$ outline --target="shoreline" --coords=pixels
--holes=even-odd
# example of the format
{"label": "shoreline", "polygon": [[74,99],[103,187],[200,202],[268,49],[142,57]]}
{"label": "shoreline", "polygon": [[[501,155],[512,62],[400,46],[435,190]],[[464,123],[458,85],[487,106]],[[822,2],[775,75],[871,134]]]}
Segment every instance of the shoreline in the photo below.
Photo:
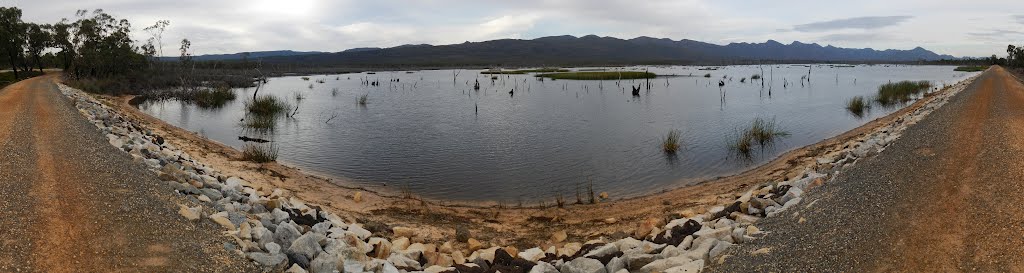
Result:
{"label": "shoreline", "polygon": [[[493,232],[475,232],[483,238],[512,236],[516,242],[539,241],[547,236],[519,235],[554,232],[552,228],[515,228],[537,222],[537,219],[560,220],[556,225],[568,229],[579,229],[597,224],[605,226],[597,231],[579,234],[582,239],[627,232],[635,226],[622,223],[689,210],[699,213],[728,199],[733,199],[746,189],[766,182],[792,180],[817,167],[814,158],[841,148],[842,144],[859,137],[921,107],[946,88],[929,94],[908,106],[833,137],[785,152],[778,157],[756,167],[731,175],[706,180],[689,185],[673,186],[671,190],[665,190],[593,204],[572,204],[562,208],[532,206],[526,207],[509,207],[499,202],[479,202],[435,199],[418,197],[403,197],[402,193],[363,186],[348,180],[280,163],[257,164],[241,161],[240,152],[231,147],[172,125],[142,112],[129,103],[131,96],[106,97],[109,106],[131,115],[134,119],[154,126],[180,147],[207,163],[262,186],[284,188],[307,202],[321,204],[335,212],[354,217],[364,217],[370,214],[383,214],[372,220],[393,225],[434,226],[440,224],[427,221],[409,221],[413,216],[440,215],[462,219],[461,224],[469,224],[483,215],[502,215],[513,219],[502,221],[491,221]],[[453,226],[445,223],[443,228],[437,228],[433,231],[438,239],[453,233]],[[429,212],[400,211],[414,206],[425,206]],[[354,202],[357,191],[363,200]],[[662,211],[661,206],[675,208]],[[604,213],[593,214],[595,208]]]}
{"label": "shoreline", "polygon": [[[286,265],[306,267],[310,264],[287,262],[293,256],[284,257],[275,241],[289,246],[292,236],[280,237],[279,232],[304,234],[297,240],[327,236],[327,248],[307,257],[329,266],[351,265],[366,268],[380,268],[389,273],[424,270],[432,273],[482,270],[517,262],[528,270],[558,271],[584,264],[621,268],[624,262],[630,271],[652,272],[678,266],[697,268],[726,261],[721,254],[728,248],[756,239],[765,233],[755,226],[764,217],[773,217],[801,203],[804,192],[831,181],[862,159],[875,156],[900,137],[903,131],[943,105],[978,76],[925,95],[913,104],[832,138],[788,152],[766,164],[740,174],[655,194],[603,203],[542,208],[473,207],[431,202],[419,199],[389,197],[372,192],[338,186],[327,179],[277,163],[258,164],[240,160],[240,152],[147,115],[127,103],[131,98],[91,95],[60,85],[64,93],[75,100],[81,112],[106,132],[110,141],[162,176],[179,193],[203,206],[192,208],[183,206],[179,213],[190,219],[204,207],[219,213],[197,215],[221,224],[243,249],[238,252],[269,268]],[[359,251],[346,253],[346,245]],[[302,250],[291,247],[288,255]]]}

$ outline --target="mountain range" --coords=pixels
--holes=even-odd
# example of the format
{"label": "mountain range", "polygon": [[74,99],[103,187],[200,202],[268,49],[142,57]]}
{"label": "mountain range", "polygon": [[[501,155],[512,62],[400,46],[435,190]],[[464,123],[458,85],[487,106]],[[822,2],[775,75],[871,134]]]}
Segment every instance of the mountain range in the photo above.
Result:
{"label": "mountain range", "polygon": [[[250,53],[249,59],[259,58],[270,63],[289,63],[319,66],[437,66],[467,65],[472,66],[532,66],[646,64],[723,64],[747,62],[900,62],[931,61],[943,59],[957,59],[953,56],[938,54],[920,47],[908,50],[885,50],[844,48],[797,42],[785,44],[772,40],[762,43],[734,43],[720,45],[685,39],[677,40],[643,37],[624,39],[591,35],[579,37],[565,35],[525,40],[519,39],[506,39],[445,45],[406,45],[388,48],[357,48],[335,53],[280,51],[276,54],[265,52],[259,55]],[[238,54],[219,55],[239,59]],[[218,58],[211,55],[195,57],[209,59]]]}

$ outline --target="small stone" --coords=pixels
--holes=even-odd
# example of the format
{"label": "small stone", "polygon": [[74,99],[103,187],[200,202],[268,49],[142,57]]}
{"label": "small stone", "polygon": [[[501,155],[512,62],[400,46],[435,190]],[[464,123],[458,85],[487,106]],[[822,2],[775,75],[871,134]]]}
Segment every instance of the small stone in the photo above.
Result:
{"label": "small stone", "polygon": [[393,227],[392,229],[394,236],[401,237],[405,237],[410,238],[415,237],[417,233],[415,229],[406,227],[402,227],[398,226],[399,227]]}
{"label": "small stone", "polygon": [[698,273],[702,271],[704,267],[704,260],[695,260],[683,265],[667,269],[663,273]]}
{"label": "small stone", "polygon": [[482,248],[483,244],[477,240],[473,238],[471,238],[467,240],[467,246],[470,252],[474,252]]}
{"label": "small stone", "polygon": [[552,234],[550,240],[553,243],[560,243],[566,240],[568,235],[567,234],[563,229]]}
{"label": "small stone", "polygon": [[770,253],[772,249],[771,247],[764,247],[766,248],[761,248],[751,252],[752,255],[761,255]]}
{"label": "small stone", "polygon": [[280,253],[281,247],[279,244],[272,242],[265,244],[265,247],[268,253],[273,254],[275,254]]}
{"label": "small stone", "polygon": [[802,224],[806,222],[807,220],[805,218],[801,217],[798,221],[799,224]]}
{"label": "small stone", "polygon": [[610,195],[606,192],[602,192],[599,194],[599,198],[603,199],[607,199],[609,196]]}
{"label": "small stone", "polygon": [[246,255],[254,261],[265,267],[275,267],[285,262],[287,259],[286,255],[279,253],[275,254],[271,254],[259,252],[250,252]]}
{"label": "small stone", "polygon": [[456,239],[459,242],[466,242],[469,240],[470,236],[470,232],[464,225],[458,224],[455,229]]}
{"label": "small stone", "polygon": [[289,269],[284,272],[289,273],[306,273],[308,272],[304,269],[298,264],[293,264]]}
{"label": "small stone", "polygon": [[518,257],[532,262],[536,262],[542,258],[546,256],[545,255],[544,251],[539,248],[531,248],[518,253]]}
{"label": "small stone", "polygon": [[200,219],[201,217],[201,207],[198,206],[194,208],[189,208],[185,206],[180,206],[179,213],[180,214],[184,217],[190,221],[195,221]]}
{"label": "small stone", "polygon": [[615,218],[607,218],[603,220],[604,223],[609,224],[613,224],[617,223],[617,219]]}
{"label": "small stone", "polygon": [[544,262],[539,262],[527,273],[559,273],[559,271],[552,265],[548,263]]}
{"label": "small stone", "polygon": [[357,203],[363,202],[362,201],[362,192],[356,192],[353,197],[353,201]]}
{"label": "small stone", "polygon": [[617,272],[622,269],[626,268],[626,262],[622,259],[619,257],[614,257],[607,263],[606,268],[607,272]]}
{"label": "small stone", "polygon": [[300,254],[308,258],[313,258],[318,253],[322,251],[322,249],[319,242],[327,238],[323,235],[313,232],[309,232],[299,237],[292,242],[287,251],[288,254]]}

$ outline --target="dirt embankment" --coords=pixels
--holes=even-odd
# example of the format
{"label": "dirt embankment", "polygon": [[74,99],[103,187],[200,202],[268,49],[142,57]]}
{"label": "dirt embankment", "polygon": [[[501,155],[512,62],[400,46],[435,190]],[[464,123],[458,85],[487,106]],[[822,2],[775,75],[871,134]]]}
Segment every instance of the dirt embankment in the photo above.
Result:
{"label": "dirt embankment", "polygon": [[841,135],[789,152],[766,164],[743,173],[673,190],[640,197],[593,204],[569,205],[565,207],[525,208],[460,204],[436,200],[424,200],[399,194],[395,195],[372,192],[341,181],[323,178],[296,168],[275,163],[259,164],[241,160],[240,151],[171,125],[143,113],[128,103],[131,97],[100,97],[102,101],[129,117],[141,122],[193,157],[232,176],[238,176],[260,187],[286,189],[299,198],[345,217],[364,223],[379,223],[369,229],[387,233],[394,226],[414,227],[420,230],[424,242],[443,242],[455,237],[456,227],[468,228],[472,237],[496,245],[513,245],[519,247],[530,247],[544,244],[553,232],[563,230],[568,233],[570,241],[583,241],[603,236],[614,238],[628,236],[643,222],[649,219],[664,219],[670,216],[704,212],[709,207],[731,202],[751,187],[770,181],[782,181],[802,175],[805,169],[817,167],[815,158],[840,150],[851,140],[857,139],[875,128],[888,124],[905,113],[917,109],[932,98],[929,96],[897,112],[875,120]]}

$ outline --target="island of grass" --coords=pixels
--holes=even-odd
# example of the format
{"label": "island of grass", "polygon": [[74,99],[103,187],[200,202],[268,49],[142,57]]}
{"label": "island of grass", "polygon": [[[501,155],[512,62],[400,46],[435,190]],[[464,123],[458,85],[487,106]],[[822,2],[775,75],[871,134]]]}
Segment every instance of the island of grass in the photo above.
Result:
{"label": "island of grass", "polygon": [[989,66],[960,66],[956,68],[955,67],[954,71],[965,72],[978,72],[986,70]]}
{"label": "island of grass", "polygon": [[537,74],[536,77],[542,77],[554,79],[577,80],[608,80],[631,79],[645,79],[654,78],[658,75],[648,72],[627,72],[571,72],[553,73]]}
{"label": "island of grass", "polygon": [[541,68],[539,69],[535,69],[513,70],[505,70],[485,71],[479,72],[482,74],[517,74],[538,73],[543,73],[562,72],[566,72],[570,71],[566,69],[554,68]]}

